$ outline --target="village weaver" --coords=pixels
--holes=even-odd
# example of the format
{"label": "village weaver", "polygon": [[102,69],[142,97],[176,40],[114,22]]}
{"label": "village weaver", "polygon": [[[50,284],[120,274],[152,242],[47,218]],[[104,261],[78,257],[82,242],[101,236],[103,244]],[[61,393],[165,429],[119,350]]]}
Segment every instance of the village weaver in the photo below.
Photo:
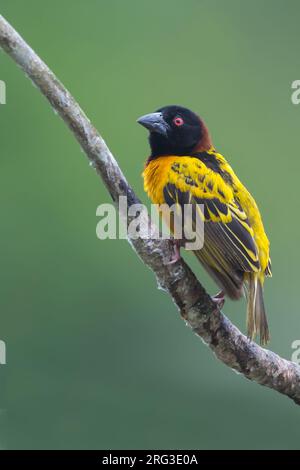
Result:
{"label": "village weaver", "polygon": [[[167,204],[171,206],[176,203],[183,207],[187,202],[203,208],[204,234],[204,243],[202,249],[193,251],[195,255],[222,290],[213,298],[219,306],[223,306],[225,295],[237,301],[245,293],[247,300],[247,326],[248,336],[252,339],[258,334],[263,345],[269,341],[269,331],[263,297],[263,285],[265,276],[271,276],[271,265],[269,249],[269,241],[265,232],[260,213],[254,198],[240,181],[224,157],[214,147],[207,128],[202,119],[193,112],[183,107],[173,105],[161,108],[155,112],[138,118],[138,123],[148,129],[151,154],[146,163],[143,174],[145,190],[154,204]],[[171,262],[176,262],[180,257],[177,243],[175,255]]]}

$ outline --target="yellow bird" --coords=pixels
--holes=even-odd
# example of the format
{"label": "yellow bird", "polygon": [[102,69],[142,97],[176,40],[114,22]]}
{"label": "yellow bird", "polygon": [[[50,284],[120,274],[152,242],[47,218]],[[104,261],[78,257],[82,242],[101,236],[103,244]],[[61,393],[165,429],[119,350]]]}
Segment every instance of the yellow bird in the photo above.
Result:
{"label": "yellow bird", "polygon": [[[266,344],[269,339],[269,331],[263,297],[263,285],[265,276],[271,276],[271,267],[269,243],[256,202],[249,192],[241,182],[223,156],[214,148],[207,128],[202,119],[188,109],[176,105],[164,107],[155,112],[141,117],[137,121],[150,131],[149,138],[151,154],[146,163],[143,174],[145,190],[154,204],[179,204],[183,209],[185,204],[189,203],[197,207],[201,204],[204,209],[202,214],[204,222],[204,244],[202,249],[194,251],[195,255],[222,290],[213,298],[220,308],[224,303],[224,295],[234,300],[239,299],[245,293],[247,297],[247,326],[248,336],[252,339],[259,333],[261,343]],[[176,262],[180,256],[178,246],[175,244],[175,255],[171,262]]]}

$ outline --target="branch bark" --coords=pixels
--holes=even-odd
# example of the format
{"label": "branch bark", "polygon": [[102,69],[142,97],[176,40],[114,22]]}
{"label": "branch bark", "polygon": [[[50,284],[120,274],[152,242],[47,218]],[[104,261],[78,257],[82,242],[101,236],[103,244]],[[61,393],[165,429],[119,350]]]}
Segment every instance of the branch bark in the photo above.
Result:
{"label": "branch bark", "polygon": [[[219,360],[251,380],[275,390],[289,397],[300,405],[300,367],[268,350],[262,348],[249,340],[220,312],[186,263],[182,260],[172,265],[165,265],[172,255],[172,246],[168,240],[139,239],[129,241],[139,257],[155,274],[160,287],[169,293],[187,324],[207,343]],[[103,139],[71,95],[46,65],[4,18],[0,14],[0,45],[3,49],[35,84],[68,126],[84,151],[90,162],[106,186],[116,205],[120,196],[127,196],[128,206],[140,202],[132,189]]]}

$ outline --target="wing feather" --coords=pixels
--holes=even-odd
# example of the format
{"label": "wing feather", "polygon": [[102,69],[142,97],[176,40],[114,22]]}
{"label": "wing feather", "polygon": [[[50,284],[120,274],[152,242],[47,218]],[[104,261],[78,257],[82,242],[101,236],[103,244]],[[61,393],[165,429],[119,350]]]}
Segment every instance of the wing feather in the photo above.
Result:
{"label": "wing feather", "polygon": [[195,184],[178,185],[174,182],[168,182],[163,189],[164,198],[167,205],[179,204],[183,213],[185,204],[191,204],[196,208],[192,212],[194,228],[198,228],[194,220],[197,209],[204,221],[204,245],[202,249],[195,252],[196,256],[230,297],[237,298],[241,295],[243,280],[243,272],[259,272],[260,266],[258,251],[252,229],[247,216],[233,192],[226,192],[231,196],[226,200],[224,193],[224,187],[220,188],[216,182],[206,185],[205,191],[200,192]]}

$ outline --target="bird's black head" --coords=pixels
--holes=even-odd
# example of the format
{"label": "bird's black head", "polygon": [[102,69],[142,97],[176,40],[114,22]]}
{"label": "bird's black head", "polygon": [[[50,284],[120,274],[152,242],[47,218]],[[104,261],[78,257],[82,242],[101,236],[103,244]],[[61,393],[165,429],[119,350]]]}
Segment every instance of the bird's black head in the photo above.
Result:
{"label": "bird's black head", "polygon": [[166,155],[189,155],[197,148],[207,133],[207,130],[200,118],[190,110],[180,106],[173,105],[160,108],[156,112],[140,117],[137,122],[142,125],[150,131],[149,140],[152,152],[151,157]]}

